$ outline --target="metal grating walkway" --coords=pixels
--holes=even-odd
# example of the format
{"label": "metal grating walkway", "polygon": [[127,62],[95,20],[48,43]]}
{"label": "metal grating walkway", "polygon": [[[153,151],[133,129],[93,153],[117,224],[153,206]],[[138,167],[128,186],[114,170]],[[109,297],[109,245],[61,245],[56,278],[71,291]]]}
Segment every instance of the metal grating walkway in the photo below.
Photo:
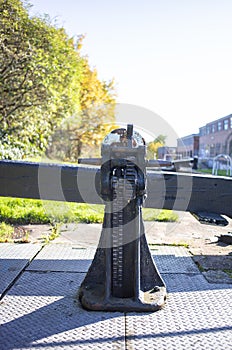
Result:
{"label": "metal grating walkway", "polygon": [[40,250],[42,246],[38,244],[37,245],[31,244],[13,244],[5,243],[0,245],[0,297],[14,281],[21,272],[29,263],[35,256]]}
{"label": "metal grating walkway", "polygon": [[85,249],[79,248],[75,246],[63,244],[62,245],[58,244],[53,247],[53,244],[44,247],[40,253],[32,262],[28,267],[27,270],[34,271],[53,271],[76,272],[82,272],[86,273],[88,270],[95,253],[95,249],[91,248]]}
{"label": "metal grating walkway", "polygon": [[[70,245],[53,244],[46,246],[40,251],[41,247],[37,245],[5,245],[0,245],[1,265],[4,260],[4,269],[0,268],[0,282],[4,281],[7,292],[0,301],[0,350],[32,349],[41,350],[88,349],[137,350],[145,349],[154,350],[193,349],[232,350],[232,285],[209,284],[196,267],[186,249],[179,247],[159,247],[151,253],[167,285],[168,297],[165,307],[160,311],[152,313],[133,313],[101,312],[86,311],[82,309],[77,298],[78,287],[83,279],[95,251],[91,249],[82,250]],[[15,261],[14,266],[18,266],[17,271],[19,276],[10,289],[12,279],[4,279],[6,269],[12,267],[11,262]],[[18,264],[19,259],[26,262],[22,266]],[[27,266],[29,262],[36,254],[35,259]]]}

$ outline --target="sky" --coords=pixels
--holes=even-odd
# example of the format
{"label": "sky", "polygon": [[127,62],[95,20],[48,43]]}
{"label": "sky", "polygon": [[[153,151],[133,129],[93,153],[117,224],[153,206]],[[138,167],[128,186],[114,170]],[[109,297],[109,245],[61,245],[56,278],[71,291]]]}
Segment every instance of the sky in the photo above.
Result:
{"label": "sky", "polygon": [[37,15],[47,13],[59,25],[65,28],[69,36],[85,35],[82,53],[88,55],[91,67],[96,67],[100,79],[105,80],[115,79],[116,84],[117,100],[120,112],[118,116],[119,121],[127,123],[133,123],[146,130],[152,135],[157,136],[161,134],[168,136],[169,142],[174,146],[173,134],[181,137],[198,132],[200,127],[207,123],[232,113],[231,97],[232,75],[232,0],[226,0],[110,0],[28,0],[33,5],[32,12]]}

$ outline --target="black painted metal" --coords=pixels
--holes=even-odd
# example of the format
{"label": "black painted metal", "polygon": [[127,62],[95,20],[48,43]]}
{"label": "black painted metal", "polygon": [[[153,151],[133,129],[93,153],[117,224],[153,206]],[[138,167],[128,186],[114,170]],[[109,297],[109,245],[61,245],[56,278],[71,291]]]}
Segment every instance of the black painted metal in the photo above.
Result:
{"label": "black painted metal", "polygon": [[[129,258],[132,256],[128,254],[125,262],[127,275],[131,274],[133,275],[140,276],[140,284],[138,289],[133,290],[133,294],[126,295],[126,298],[114,296],[110,287],[111,285],[111,267],[109,259],[111,255],[111,247],[103,248],[108,244],[108,240],[111,233],[106,225],[107,225],[107,219],[105,218],[101,236],[97,250],[93,261],[83,282],[79,291],[79,297],[84,308],[91,310],[121,311],[123,312],[132,311],[136,312],[147,311],[157,311],[163,306],[166,296],[166,289],[162,279],[158,271],[155,266],[148,247],[144,231],[142,219],[140,223],[140,237],[139,241],[140,245],[140,253],[139,257],[140,263],[140,267],[135,270],[135,262]],[[132,287],[136,286],[132,283]],[[138,291],[140,295],[136,295]]]}
{"label": "black painted metal", "polygon": [[220,234],[222,235],[218,236],[218,239],[219,241],[229,245],[229,244],[232,245],[232,233],[230,232],[229,232],[225,234]]}
{"label": "black painted metal", "polygon": [[80,300],[84,308],[92,310],[125,311],[156,311],[162,307],[166,298],[166,287],[151,257],[145,236],[141,210],[146,195],[146,166],[145,155],[146,149],[145,144],[136,144],[132,125],[128,125],[127,129],[118,129],[112,133],[120,135],[120,141],[102,144],[101,191],[101,195],[106,202],[106,206],[102,233],[97,251],[91,266],[80,288]]}
{"label": "black painted metal", "polygon": [[[153,168],[159,168],[170,167],[174,166],[174,163],[176,162],[172,162],[164,160],[147,160],[146,163],[146,167]],[[78,164],[91,165],[102,165],[102,158],[79,158],[78,160]]]}
{"label": "black painted metal", "polygon": [[[18,161],[5,161],[0,161],[0,196],[42,199],[73,202],[99,204],[103,204],[103,200],[100,196],[100,167],[77,166],[53,164],[41,163],[33,163]],[[191,174],[157,171],[151,171],[147,170],[147,198],[144,207],[155,208],[173,209],[183,211],[196,212],[207,211],[212,213],[223,214],[232,217],[232,208],[231,204],[232,192],[232,178],[226,177],[210,176],[198,174]]]}
{"label": "black painted metal", "polygon": [[220,226],[227,226],[229,223],[223,216],[218,214],[206,212],[204,211],[202,212],[196,212],[191,214],[201,223],[204,224]]}

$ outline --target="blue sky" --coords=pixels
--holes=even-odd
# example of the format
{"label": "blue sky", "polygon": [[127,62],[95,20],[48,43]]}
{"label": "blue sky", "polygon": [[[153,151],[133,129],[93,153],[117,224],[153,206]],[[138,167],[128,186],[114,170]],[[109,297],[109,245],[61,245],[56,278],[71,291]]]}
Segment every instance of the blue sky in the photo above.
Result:
{"label": "blue sky", "polygon": [[[125,122],[133,122],[154,134],[160,133],[167,134],[158,124],[166,125],[179,136],[184,136],[198,132],[198,128],[208,122],[232,113],[231,98],[232,72],[232,0],[226,0],[119,0],[115,1],[97,0],[30,0],[33,5],[33,13],[38,14],[46,13],[57,22],[59,26],[64,26],[70,36],[85,34],[83,53],[88,55],[91,65],[96,67],[100,78],[107,80],[115,77],[118,96],[118,102],[126,106]],[[135,121],[133,116],[134,106],[138,106],[138,112]],[[133,106],[130,111],[129,105]]]}

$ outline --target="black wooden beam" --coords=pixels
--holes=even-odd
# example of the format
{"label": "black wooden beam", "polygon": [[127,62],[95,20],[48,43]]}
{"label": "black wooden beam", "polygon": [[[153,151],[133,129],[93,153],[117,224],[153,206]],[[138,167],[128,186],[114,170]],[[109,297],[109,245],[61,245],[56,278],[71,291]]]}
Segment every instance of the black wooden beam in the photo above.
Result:
{"label": "black wooden beam", "polygon": [[67,165],[40,163],[33,163],[17,161],[0,161],[0,196],[38,199],[75,202],[84,203],[82,202],[93,203],[103,203],[96,191],[97,187],[99,190],[99,180],[100,170],[96,167],[87,167]]}
{"label": "black wooden beam", "polygon": [[[41,199],[84,203],[103,204],[103,202],[99,195],[100,189],[100,171],[99,167],[93,167],[38,163],[33,163],[17,161],[0,161],[0,196]],[[202,211],[212,212],[226,215],[232,218],[232,178],[202,175],[197,174],[172,173],[157,171],[147,171],[147,198],[145,203],[145,207],[170,209],[193,212]]]}
{"label": "black wooden beam", "polygon": [[228,217],[232,217],[232,178],[226,177],[187,173],[167,173],[149,172],[147,178],[147,191],[148,195],[145,204],[146,207],[171,209],[183,211],[196,212],[204,211],[209,212],[227,215]]}

